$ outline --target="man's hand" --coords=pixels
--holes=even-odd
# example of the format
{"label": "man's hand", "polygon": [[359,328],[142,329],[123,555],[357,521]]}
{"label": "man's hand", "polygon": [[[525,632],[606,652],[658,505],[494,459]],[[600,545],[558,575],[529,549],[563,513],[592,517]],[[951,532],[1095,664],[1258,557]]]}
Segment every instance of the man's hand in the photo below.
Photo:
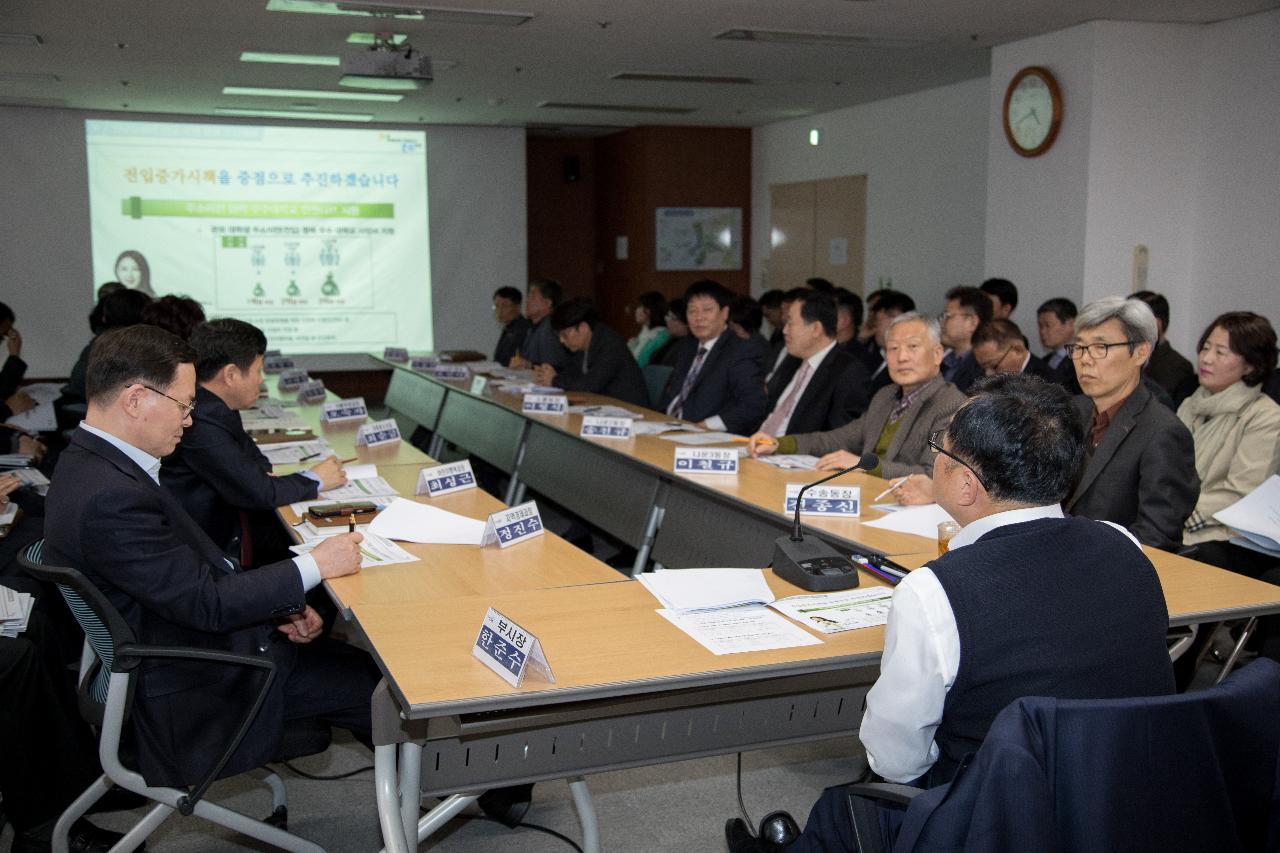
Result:
{"label": "man's hand", "polygon": [[921,505],[933,503],[934,498],[932,477],[922,474],[912,474],[894,489],[893,494],[897,501],[903,505]]}
{"label": "man's hand", "polygon": [[841,450],[826,454],[819,459],[816,465],[816,470],[838,470],[848,468],[855,465],[859,462],[860,457],[847,451]]}
{"label": "man's hand", "polygon": [[778,442],[773,436],[768,433],[762,432],[757,432],[750,437],[748,444],[748,450],[751,457],[756,458],[763,456],[771,455],[776,452],[778,446]]}
{"label": "man's hand", "polygon": [[277,623],[277,629],[285,634],[292,643],[305,644],[320,636],[323,626],[323,621],[319,614],[310,606],[306,606],[303,612],[292,615]]}
{"label": "man's hand", "polygon": [[9,475],[0,476],[0,504],[7,505],[9,502],[9,495],[21,487],[22,482],[17,475],[11,474]]}
{"label": "man's hand", "polygon": [[353,574],[359,571],[361,562],[361,553],[358,546],[364,536],[359,533],[348,533],[327,538],[311,552],[316,562],[322,578],[327,579]]}
{"label": "man's hand", "polygon": [[22,345],[22,337],[16,328],[11,328],[6,337],[8,351],[11,356],[20,356]]}
{"label": "man's hand", "polygon": [[547,386],[551,386],[556,375],[556,371],[554,367],[549,364],[540,364],[533,368],[533,377],[535,382],[540,385]]}
{"label": "man's hand", "polygon": [[309,471],[321,479],[319,491],[325,491],[342,486],[347,483],[347,478],[340,461],[336,455],[331,455],[310,468]]}
{"label": "man's hand", "polygon": [[511,358],[507,366],[509,369],[518,370],[526,369],[532,366],[528,361],[518,354]]}
{"label": "man's hand", "polygon": [[18,414],[28,411],[36,406],[35,400],[24,392],[17,392],[6,399],[6,404],[14,414]]}
{"label": "man's hand", "polygon": [[37,464],[42,462],[47,451],[47,447],[37,439],[33,437],[25,435],[20,435],[18,443],[18,453],[31,455]]}

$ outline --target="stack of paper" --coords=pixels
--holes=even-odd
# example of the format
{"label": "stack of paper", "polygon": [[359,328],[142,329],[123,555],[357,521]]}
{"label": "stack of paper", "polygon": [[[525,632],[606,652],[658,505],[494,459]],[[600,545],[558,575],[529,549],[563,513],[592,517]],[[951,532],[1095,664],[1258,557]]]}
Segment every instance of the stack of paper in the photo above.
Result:
{"label": "stack of paper", "polygon": [[0,454],[0,466],[5,468],[24,467],[31,465],[33,458],[30,454],[13,453],[9,454]]}
{"label": "stack of paper", "polygon": [[301,441],[285,442],[261,446],[260,450],[272,465],[317,463],[334,452],[324,440]]}
{"label": "stack of paper", "polygon": [[446,511],[433,506],[398,497],[386,509],[382,510],[368,528],[372,533],[386,538],[426,544],[455,544],[480,546],[486,522]]}
{"label": "stack of paper", "polygon": [[240,411],[240,417],[245,431],[298,430],[304,430],[308,428],[307,424],[296,412],[287,412],[280,404],[261,404],[253,408]]}
{"label": "stack of paper", "polygon": [[873,587],[832,593],[792,596],[772,602],[770,606],[789,617],[824,634],[830,634],[886,624],[893,592],[890,587]]}
{"label": "stack of paper", "polygon": [[599,417],[642,419],[643,415],[615,405],[572,405],[567,408],[568,413],[587,415]]}
{"label": "stack of paper", "polygon": [[[394,543],[366,530],[359,546],[361,554],[361,569],[367,569],[374,566],[413,562],[419,559]],[[297,554],[307,554],[321,543],[322,539],[316,539],[292,546],[290,550]],[[339,532],[347,532],[340,529]]]}
{"label": "stack of paper", "polygon": [[504,370],[503,366],[495,361],[490,360],[486,361],[464,362],[469,371],[474,374],[492,374]]}
{"label": "stack of paper", "polygon": [[692,446],[719,444],[733,442],[746,441],[743,437],[725,432],[704,432],[695,434],[660,435],[661,439]]}
{"label": "stack of paper", "polygon": [[508,393],[517,394],[564,394],[564,389],[552,386],[539,385],[533,382],[495,382],[494,386],[497,390]]}
{"label": "stack of paper", "polygon": [[937,541],[937,525],[944,521],[953,521],[950,515],[936,503],[925,505],[908,507],[891,513],[875,521],[865,522],[866,526],[921,536]]}
{"label": "stack of paper", "polygon": [[759,569],[707,568],[667,570],[642,574],[637,578],[666,609],[682,612],[689,612],[736,607],[749,604],[758,605],[771,603],[775,597],[764,579],[763,571]]}
{"label": "stack of paper", "polygon": [[5,421],[10,426],[31,432],[51,432],[57,429],[53,401],[60,396],[61,386],[57,383],[35,383],[18,388],[18,392],[25,394],[35,401],[36,405],[30,410],[12,416]]}
{"label": "stack of paper", "polygon": [[818,457],[806,454],[777,454],[757,457],[757,461],[783,469],[792,470],[815,470],[818,462]]}
{"label": "stack of paper", "polygon": [[1280,475],[1272,475],[1255,490],[1230,506],[1214,514],[1214,519],[1242,534],[1230,540],[1236,544],[1275,556],[1280,556]]}
{"label": "stack of paper", "polygon": [[398,495],[398,491],[380,476],[350,479],[346,485],[319,493],[319,497],[326,501],[337,501],[368,500],[374,497]]}
{"label": "stack of paper", "polygon": [[678,432],[701,433],[703,429],[694,425],[675,421],[666,422],[634,422],[632,428],[634,435],[657,435],[668,432]]}
{"label": "stack of paper", "polygon": [[533,377],[533,371],[530,369],[516,369],[505,368],[492,371],[492,375],[502,379],[517,382],[531,381]]}
{"label": "stack of paper", "polygon": [[0,585],[0,636],[14,638],[26,630],[28,625],[28,621],[34,605],[34,597],[27,593],[18,592]]}
{"label": "stack of paper", "polygon": [[820,640],[766,607],[750,606],[720,610],[687,612],[659,609],[658,613],[715,655],[768,650],[820,644]]}

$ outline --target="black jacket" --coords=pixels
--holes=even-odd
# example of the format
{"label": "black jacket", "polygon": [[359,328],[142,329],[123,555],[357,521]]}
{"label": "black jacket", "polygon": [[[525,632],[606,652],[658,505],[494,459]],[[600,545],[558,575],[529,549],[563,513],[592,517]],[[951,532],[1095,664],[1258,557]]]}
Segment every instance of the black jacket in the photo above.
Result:
{"label": "black jacket", "polygon": [[513,357],[519,354],[520,348],[531,328],[530,322],[523,315],[519,315],[511,322],[504,326],[494,352],[494,360],[505,367]]}
{"label": "black jacket", "polygon": [[556,374],[552,384],[564,389],[596,393],[647,408],[650,404],[643,374],[623,339],[609,327],[598,322],[593,328],[591,341],[586,352],[572,353],[566,366]]}
{"label": "black jacket", "polygon": [[[748,435],[758,427],[767,413],[767,402],[761,368],[751,347],[727,329],[719,336],[706,358],[683,405],[683,419],[698,422],[717,415],[723,420],[729,432]],[[663,393],[659,408],[665,411],[680,392],[700,346],[699,341],[690,334],[677,345],[675,368]]]}
{"label": "black jacket", "polygon": [[[866,409],[871,397],[868,371],[859,359],[837,345],[824,358],[810,380],[795,407],[786,430],[788,434],[824,431],[842,426],[862,415]],[[768,406],[770,414],[778,406],[788,385],[798,369],[801,360],[786,359],[768,384]]]}

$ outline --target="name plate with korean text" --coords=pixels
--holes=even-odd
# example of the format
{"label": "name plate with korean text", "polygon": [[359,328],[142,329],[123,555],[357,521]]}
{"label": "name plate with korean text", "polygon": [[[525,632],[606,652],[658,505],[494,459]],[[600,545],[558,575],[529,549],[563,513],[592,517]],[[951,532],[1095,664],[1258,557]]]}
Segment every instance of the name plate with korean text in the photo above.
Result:
{"label": "name plate with korean text", "polygon": [[415,491],[416,495],[427,495],[434,497],[476,487],[476,481],[469,459],[457,462],[421,469]]}
{"label": "name plate with korean text", "polygon": [[532,670],[548,682],[554,684],[554,675],[537,638],[494,609],[489,607],[472,650],[473,656],[498,675],[511,686],[517,688],[521,686],[527,671]]}
{"label": "name plate with korean text", "polygon": [[486,546],[496,542],[500,548],[505,548],[522,541],[541,535],[545,531],[535,501],[531,501],[494,513],[489,516],[480,546]]}
{"label": "name plate with korean text", "polygon": [[478,375],[473,376],[470,387],[470,393],[475,394],[483,394],[487,386],[488,380],[486,376],[476,374]]}
{"label": "name plate with korean text", "polygon": [[323,403],[327,396],[327,392],[323,383],[321,380],[309,380],[298,389],[298,402],[306,404],[312,404]]}
{"label": "name plate with korean text", "polygon": [[434,377],[443,380],[459,381],[468,379],[470,376],[470,372],[465,366],[459,365],[441,364],[427,371]]}
{"label": "name plate with korean text", "polygon": [[675,449],[674,471],[682,473],[737,474],[739,469],[739,458],[736,448],[713,448],[679,447]]}
{"label": "name plate with korean text", "polygon": [[356,446],[373,447],[398,442],[402,439],[395,419],[386,419],[361,425],[356,436]]}
{"label": "name plate with korean text", "polygon": [[439,358],[428,356],[419,356],[410,359],[410,368],[416,371],[427,371],[437,367],[440,363]]}
{"label": "name plate with korean text", "polygon": [[281,373],[278,382],[278,390],[282,392],[296,392],[305,384],[310,380],[306,371],[301,369],[288,369]]}
{"label": "name plate with korean text", "polygon": [[567,413],[568,401],[566,395],[548,394],[524,394],[522,402],[522,413],[534,413],[563,415]]}
{"label": "name plate with korean text", "polygon": [[294,369],[296,365],[293,359],[280,356],[278,353],[275,355],[264,356],[263,373],[273,374],[280,373],[286,370]]}
{"label": "name plate with korean text", "polygon": [[580,435],[584,437],[591,437],[617,439],[627,439],[632,438],[632,429],[633,421],[629,418],[594,416],[583,416]]}
{"label": "name plate with korean text", "polygon": [[330,424],[351,421],[364,421],[368,416],[368,411],[363,396],[325,403],[321,415],[322,422]]}
{"label": "name plate with korean text", "polygon": [[[860,516],[860,486],[816,486],[805,491],[800,511],[801,515],[818,515],[855,518]],[[795,513],[797,497],[804,484],[789,483],[786,487],[784,511],[788,513]]]}
{"label": "name plate with korean text", "polygon": [[387,361],[395,363],[402,364],[409,362],[410,357],[407,349],[399,347],[385,347],[383,358]]}

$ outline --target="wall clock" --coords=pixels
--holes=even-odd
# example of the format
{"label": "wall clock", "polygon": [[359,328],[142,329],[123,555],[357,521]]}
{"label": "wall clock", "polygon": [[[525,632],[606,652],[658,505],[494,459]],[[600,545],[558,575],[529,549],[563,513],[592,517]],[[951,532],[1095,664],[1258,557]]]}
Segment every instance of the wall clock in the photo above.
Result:
{"label": "wall clock", "polygon": [[1002,119],[1005,135],[1013,150],[1024,157],[1034,157],[1044,153],[1052,146],[1058,133],[1062,116],[1062,99],[1060,89],[1052,73],[1042,67],[1030,66],[1020,70],[1011,80],[1005,94]]}

